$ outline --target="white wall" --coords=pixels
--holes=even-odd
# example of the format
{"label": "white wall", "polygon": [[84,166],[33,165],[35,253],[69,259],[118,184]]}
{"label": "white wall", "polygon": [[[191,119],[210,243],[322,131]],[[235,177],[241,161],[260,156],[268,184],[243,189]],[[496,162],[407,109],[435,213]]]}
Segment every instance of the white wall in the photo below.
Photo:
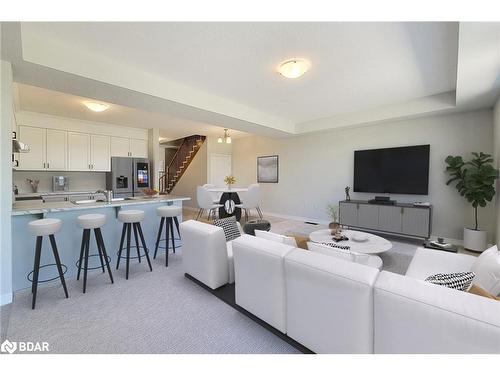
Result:
{"label": "white wall", "polygon": [[[497,168],[500,168],[500,97],[499,97],[494,108],[494,122],[493,126],[494,142],[494,156]],[[498,194],[500,194],[500,179],[497,180],[496,189],[497,195],[495,200],[496,206],[496,242],[500,241],[500,197]]]}
{"label": "white wall", "polygon": [[12,81],[12,71],[11,64],[1,60],[0,89],[0,195],[0,306],[12,302],[12,254],[11,231],[12,187],[12,165],[11,161],[12,139],[13,108]]}
{"label": "white wall", "polygon": [[232,155],[233,149],[233,143],[228,144],[224,143],[218,143],[218,137],[211,136],[206,138],[207,148],[207,178],[209,181],[211,174],[211,155],[213,154]]}
{"label": "white wall", "polygon": [[[273,139],[254,136],[234,140],[233,150],[233,172],[240,186],[246,186],[256,182],[256,156],[279,154],[279,184],[262,184],[262,208],[265,212],[298,217],[314,221],[328,221],[325,209],[326,205],[344,199],[344,187],[353,183],[353,150],[425,144],[431,144],[429,196],[391,195],[392,198],[402,202],[420,201],[430,201],[433,205],[433,234],[454,239],[461,239],[463,226],[470,226],[473,222],[473,209],[458,193],[454,187],[444,185],[446,180],[444,158],[450,154],[459,154],[468,157],[472,151],[481,151],[489,153],[493,152],[493,141],[492,110],[485,110],[457,114],[434,116],[403,121],[385,123],[371,126],[317,133],[283,139]],[[479,212],[480,226],[489,232],[490,241],[494,234],[495,208],[491,204]],[[371,199],[375,194],[351,193],[353,199]]]}

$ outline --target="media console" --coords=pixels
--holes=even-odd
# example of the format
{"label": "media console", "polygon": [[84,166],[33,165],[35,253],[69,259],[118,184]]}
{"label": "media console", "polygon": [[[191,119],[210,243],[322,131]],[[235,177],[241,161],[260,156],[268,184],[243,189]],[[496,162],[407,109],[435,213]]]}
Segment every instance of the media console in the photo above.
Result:
{"label": "media console", "polygon": [[432,206],[424,207],[417,207],[410,203],[396,203],[392,205],[372,203],[367,201],[355,200],[339,202],[339,210],[340,224],[350,227],[393,234],[403,236],[417,237],[426,239],[430,237],[431,232]]}

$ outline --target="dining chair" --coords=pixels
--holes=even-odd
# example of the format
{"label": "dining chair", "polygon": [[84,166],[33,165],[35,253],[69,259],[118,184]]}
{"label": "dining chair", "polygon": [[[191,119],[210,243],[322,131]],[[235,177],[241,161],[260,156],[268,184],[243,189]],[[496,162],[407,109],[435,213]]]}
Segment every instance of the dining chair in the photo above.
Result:
{"label": "dining chair", "polygon": [[[221,193],[215,192],[210,192],[210,193],[212,197],[213,203],[216,204],[220,202],[220,199]],[[202,186],[209,190],[213,188],[216,188],[216,185],[207,183]]]}
{"label": "dining chair", "polygon": [[248,221],[249,214],[251,209],[256,209],[256,210],[261,220],[263,217],[260,207],[260,188],[259,184],[253,184],[248,187],[248,189],[243,196],[243,200],[241,204],[238,204],[235,206],[245,211],[245,221]]}
{"label": "dining chair", "polygon": [[197,202],[199,207],[199,211],[196,220],[198,220],[202,217],[204,210],[208,210],[207,220],[209,220],[211,215],[219,208],[223,206],[222,205],[214,202],[211,194],[209,190],[203,186],[197,186]]}

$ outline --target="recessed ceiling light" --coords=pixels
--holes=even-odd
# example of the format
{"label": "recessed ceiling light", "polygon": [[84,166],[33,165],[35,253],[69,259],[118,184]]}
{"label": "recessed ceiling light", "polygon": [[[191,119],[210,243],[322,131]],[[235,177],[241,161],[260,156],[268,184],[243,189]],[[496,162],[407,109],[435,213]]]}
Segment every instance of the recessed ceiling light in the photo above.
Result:
{"label": "recessed ceiling light", "polygon": [[102,112],[108,109],[110,105],[96,102],[84,102],[84,105],[89,109],[95,112]]}
{"label": "recessed ceiling light", "polygon": [[311,64],[308,60],[301,58],[294,58],[283,62],[279,65],[277,69],[279,73],[283,76],[287,78],[297,78],[301,76],[307,72],[310,68]]}

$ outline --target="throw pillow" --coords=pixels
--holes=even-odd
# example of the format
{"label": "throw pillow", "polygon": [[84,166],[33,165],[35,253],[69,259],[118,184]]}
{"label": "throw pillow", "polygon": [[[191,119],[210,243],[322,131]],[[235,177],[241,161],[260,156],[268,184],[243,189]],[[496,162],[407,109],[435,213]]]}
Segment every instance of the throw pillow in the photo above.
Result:
{"label": "throw pillow", "polygon": [[493,295],[498,296],[500,293],[500,253],[496,245],[484,251],[475,261],[470,270],[476,274],[474,281],[474,283]]}
{"label": "throw pillow", "polygon": [[220,219],[216,219],[213,221],[213,225],[217,226],[222,228],[224,232],[226,240],[226,242],[233,240],[241,236],[237,223],[236,218],[235,216],[231,216],[229,217]]}
{"label": "throw pillow", "polygon": [[473,294],[487,298],[500,301],[500,297],[496,297],[486,291],[480,287],[474,284],[473,284],[468,291],[469,293]]}
{"label": "throw pillow", "polygon": [[474,272],[461,272],[459,273],[441,274],[437,274],[427,277],[425,281],[438,285],[444,286],[449,288],[463,291],[467,291],[470,287],[475,276]]}
{"label": "throw pillow", "polygon": [[261,238],[285,244],[290,246],[297,247],[297,243],[293,237],[289,237],[282,235],[274,233],[261,230],[255,230],[255,236]]}

